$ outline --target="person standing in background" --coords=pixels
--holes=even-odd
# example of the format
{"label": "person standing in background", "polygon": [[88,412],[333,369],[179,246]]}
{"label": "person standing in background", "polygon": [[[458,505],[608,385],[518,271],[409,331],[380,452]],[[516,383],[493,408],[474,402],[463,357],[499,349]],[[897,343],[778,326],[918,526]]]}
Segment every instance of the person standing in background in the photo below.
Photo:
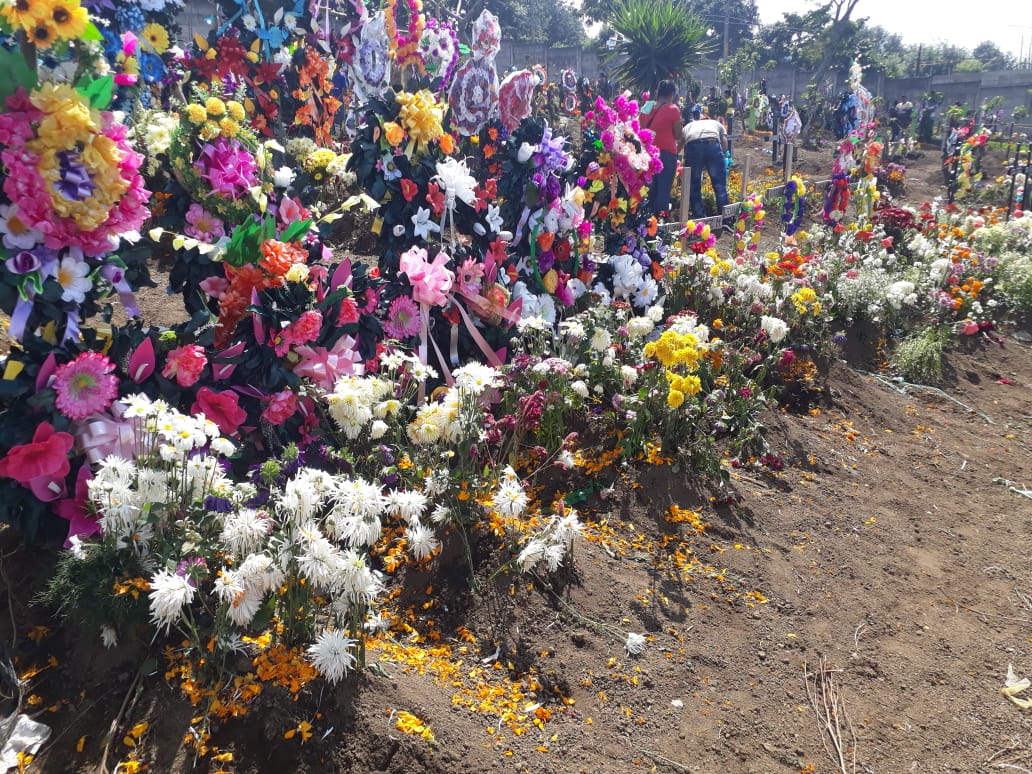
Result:
{"label": "person standing in background", "polygon": [[725,155],[728,149],[727,133],[723,124],[710,117],[700,117],[685,126],[683,132],[685,165],[690,167],[690,183],[689,200],[692,218],[700,218],[705,216],[701,187],[703,170],[708,174],[715,194],[718,214],[723,215],[724,209],[729,202],[727,187],[727,171]]}
{"label": "person standing in background", "polygon": [[665,80],[660,82],[656,95],[656,104],[641,122],[641,126],[652,131],[655,136],[654,144],[660,151],[663,169],[653,178],[648,197],[648,205],[651,212],[662,218],[669,216],[671,191],[682,145],[682,121],[681,112],[677,105],[677,94],[675,85],[670,81]]}

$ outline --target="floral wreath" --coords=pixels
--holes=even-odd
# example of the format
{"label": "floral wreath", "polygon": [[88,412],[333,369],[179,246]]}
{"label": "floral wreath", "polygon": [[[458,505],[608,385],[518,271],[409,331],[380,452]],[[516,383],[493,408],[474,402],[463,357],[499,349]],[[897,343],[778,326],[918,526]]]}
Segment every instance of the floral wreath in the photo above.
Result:
{"label": "floral wreath", "polygon": [[421,69],[428,74],[440,80],[439,91],[446,89],[458,65],[459,57],[459,40],[453,26],[430,16],[426,21],[426,25],[421,35],[418,54],[421,62]]}
{"label": "floral wreath", "polygon": [[[735,249],[738,257],[743,256],[746,251],[757,252],[760,236],[760,229],[763,225],[766,214],[763,202],[762,195],[755,193],[750,193],[740,206],[735,226]],[[746,239],[746,233],[749,228],[748,220],[752,220],[752,231],[747,243]]]}
{"label": "floral wreath", "polygon": [[797,175],[793,175],[791,179],[786,183],[784,191],[784,200],[781,218],[785,234],[791,236],[799,229],[805,209],[805,200],[806,188],[802,179]]}
{"label": "floral wreath", "polygon": [[561,74],[561,84],[564,89],[569,92],[575,91],[577,86],[577,79],[575,71],[569,68],[563,70]]}
{"label": "floral wreath", "polygon": [[420,54],[420,40],[426,23],[421,0],[405,0],[408,12],[408,22],[405,35],[399,32],[397,24],[398,0],[387,0],[385,11],[385,24],[390,44],[390,49],[394,56],[396,64],[403,68],[411,64],[419,67],[423,66],[423,60]]}

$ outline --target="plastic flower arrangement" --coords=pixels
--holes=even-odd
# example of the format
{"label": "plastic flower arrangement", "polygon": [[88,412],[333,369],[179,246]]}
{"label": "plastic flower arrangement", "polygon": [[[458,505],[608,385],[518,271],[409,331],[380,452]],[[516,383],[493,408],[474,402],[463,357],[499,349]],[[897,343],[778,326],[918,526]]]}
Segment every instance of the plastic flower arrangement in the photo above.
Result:
{"label": "plastic flower arrangement", "polygon": [[172,173],[189,198],[196,202],[203,202],[206,210],[231,223],[238,223],[259,211],[262,196],[270,187],[267,154],[246,122],[246,112],[242,103],[234,98],[226,100],[199,89],[194,99],[181,109],[179,127],[173,131],[168,152]]}
{"label": "plastic flower arrangement", "polygon": [[55,45],[79,39],[86,32],[89,22],[87,10],[75,0],[34,0],[34,2],[12,2],[0,7],[0,17],[9,29],[23,34],[28,42],[40,49],[48,49]]}
{"label": "plastic flower arrangement", "polygon": [[551,322],[556,321],[557,309],[570,306],[585,292],[592,265],[581,261],[592,227],[585,217],[583,191],[573,185],[572,172],[574,164],[566,138],[554,136],[548,124],[527,119],[508,138],[498,188],[502,203],[499,213],[504,222],[516,224],[510,249],[509,264],[516,279],[513,289],[514,297],[522,299],[524,317],[540,316]]}
{"label": "plastic flower arrangement", "polygon": [[0,115],[0,158],[6,169],[0,197],[4,231],[0,252],[4,262],[0,305],[11,317],[10,336],[17,341],[52,322],[56,327],[50,338],[69,339],[77,337],[81,319],[96,313],[98,301],[118,291],[131,316],[137,313],[125,264],[114,255],[125,237],[132,238],[150,214],[146,206],[150,194],[138,172],[143,157],[129,146],[125,127],[114,122],[112,115],[100,110],[111,90],[110,77],[96,82],[94,103],[86,95],[67,85],[44,84],[31,91],[19,88],[6,102],[6,112]]}

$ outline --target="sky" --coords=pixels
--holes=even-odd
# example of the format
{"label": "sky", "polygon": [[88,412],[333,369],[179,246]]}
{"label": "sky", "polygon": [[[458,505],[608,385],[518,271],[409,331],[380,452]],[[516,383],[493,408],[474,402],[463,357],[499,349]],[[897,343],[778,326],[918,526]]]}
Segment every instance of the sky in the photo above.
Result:
{"label": "sky", "polygon": [[[869,18],[871,26],[880,26],[893,33],[901,35],[904,44],[934,43],[944,41],[970,50],[985,40],[992,40],[1004,51],[1018,57],[1021,51],[1027,59],[1032,45],[1032,15],[1022,12],[1023,3],[1004,0],[981,0],[977,2],[944,2],[940,0],[859,0],[852,14],[853,18]],[[784,12],[804,13],[819,6],[817,0],[756,0],[762,24],[770,24],[780,20]]]}

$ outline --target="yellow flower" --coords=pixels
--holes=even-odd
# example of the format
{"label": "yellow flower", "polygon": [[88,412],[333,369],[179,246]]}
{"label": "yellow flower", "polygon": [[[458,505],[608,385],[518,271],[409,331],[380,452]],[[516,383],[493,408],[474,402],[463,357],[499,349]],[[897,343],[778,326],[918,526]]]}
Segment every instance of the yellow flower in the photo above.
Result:
{"label": "yellow flower", "polygon": [[54,5],[50,17],[52,25],[58,37],[69,40],[79,38],[85,32],[88,21],[88,12],[74,0],[63,0]]}
{"label": "yellow flower", "polygon": [[698,394],[701,390],[701,381],[698,376],[692,375],[688,375],[683,378],[681,382],[681,388],[685,395],[692,396]]}
{"label": "yellow flower", "polygon": [[191,103],[186,106],[185,111],[187,119],[190,123],[197,124],[205,122],[207,118],[207,113],[204,107],[195,103]]}
{"label": "yellow flower", "polygon": [[89,106],[71,86],[46,83],[32,94],[30,99],[34,107],[46,114],[40,122],[36,136],[48,146],[55,147],[64,147],[77,139],[90,136],[98,130],[98,124]]}
{"label": "yellow flower", "polygon": [[557,288],[558,284],[558,275],[555,269],[550,269],[541,279],[541,284],[548,293],[553,294]]}
{"label": "yellow flower", "polygon": [[167,32],[160,24],[154,23],[150,23],[145,26],[142,31],[142,37],[146,46],[153,50],[156,54],[160,55],[166,52],[169,47],[169,36]]}
{"label": "yellow flower", "polygon": [[205,141],[212,140],[221,135],[221,131],[217,125],[207,121],[201,128],[198,133],[198,136]]}
{"label": "yellow flower", "polygon": [[233,119],[225,116],[219,123],[220,133],[227,138],[232,138],[236,136],[240,129],[240,125]]}
{"label": "yellow flower", "polygon": [[205,108],[209,116],[214,117],[218,117],[224,115],[226,111],[226,107],[224,102],[216,97],[209,97],[205,103]]}
{"label": "yellow flower", "polygon": [[226,102],[226,107],[229,117],[236,121],[243,121],[246,115],[245,110],[242,104],[234,100],[230,100]]}
{"label": "yellow flower", "polygon": [[427,143],[440,138],[443,133],[442,123],[445,110],[444,105],[436,100],[435,95],[428,90],[424,89],[414,93],[402,92],[396,96],[396,101],[402,106],[398,117],[400,123],[417,145]]}
{"label": "yellow flower", "polygon": [[680,407],[683,404],[685,397],[684,393],[676,389],[672,389],[668,391],[667,400],[667,405],[671,408],[675,409]]}
{"label": "yellow flower", "polygon": [[52,23],[49,19],[44,19],[36,22],[28,32],[28,37],[29,41],[35,44],[37,48],[48,48],[57,38],[57,32]]}
{"label": "yellow flower", "polygon": [[384,133],[387,140],[391,146],[396,147],[404,140],[404,129],[397,123],[392,121],[384,124]]}
{"label": "yellow flower", "polygon": [[31,32],[38,23],[50,15],[51,8],[50,3],[40,0],[13,0],[15,1],[0,7],[0,13],[11,27],[15,29],[21,29],[26,32]]}

